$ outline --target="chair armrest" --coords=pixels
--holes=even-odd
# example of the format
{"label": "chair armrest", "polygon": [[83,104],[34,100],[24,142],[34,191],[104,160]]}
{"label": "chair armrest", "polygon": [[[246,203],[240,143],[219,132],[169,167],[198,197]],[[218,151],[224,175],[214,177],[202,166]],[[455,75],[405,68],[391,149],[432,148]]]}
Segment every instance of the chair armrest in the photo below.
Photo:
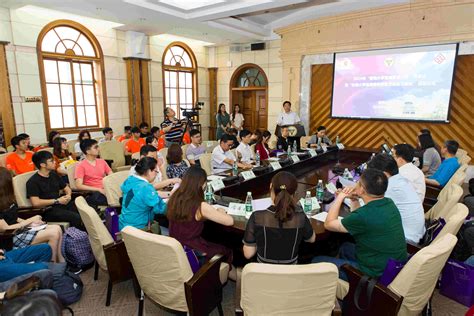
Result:
{"label": "chair armrest", "polygon": [[403,298],[386,287],[377,282],[373,289],[370,306],[368,306],[368,299],[366,295],[366,288],[362,288],[359,300],[359,306],[363,308],[367,307],[367,309],[362,311],[357,308],[354,302],[355,291],[358,285],[360,280],[364,275],[361,271],[349,265],[346,264],[341,267],[346,274],[348,278],[350,286],[349,288],[349,292],[344,299],[344,314],[351,315],[397,315],[402,303]]}
{"label": "chair armrest", "polygon": [[240,304],[241,298],[241,284],[242,272],[242,268],[237,268],[236,286],[235,295],[235,315],[239,315],[243,316],[244,315],[243,310]]}
{"label": "chair armrest", "polygon": [[71,195],[73,200],[77,197],[82,196],[84,197],[89,195],[93,193],[95,191],[86,190],[82,190],[72,189],[72,193]]}
{"label": "chair armrest", "polygon": [[22,219],[26,219],[34,216],[43,214],[46,209],[47,208],[36,208],[32,206],[26,207],[28,206],[24,206],[22,207],[18,207],[17,209],[18,213],[18,217]]}
{"label": "chair armrest", "polygon": [[107,245],[103,246],[107,267],[110,279],[113,283],[128,280],[134,277],[134,273],[124,242],[120,240]]}
{"label": "chair armrest", "polygon": [[224,259],[223,255],[216,255],[198,270],[191,279],[184,283],[186,299],[189,312],[192,315],[208,315],[218,305],[222,302],[222,286],[219,273],[220,271],[220,265]]}
{"label": "chair armrest", "polygon": [[9,229],[2,232],[0,232],[0,249],[11,250],[13,247],[13,238],[17,231],[16,229]]}
{"label": "chair armrest", "polygon": [[426,200],[426,197],[432,199],[436,199],[438,196],[442,188],[440,187],[435,186],[426,184],[426,189],[425,198]]}
{"label": "chair armrest", "polygon": [[342,316],[342,312],[341,307],[337,299],[336,298],[335,305],[335,306],[332,312],[332,316]]}
{"label": "chair armrest", "polygon": [[407,248],[407,252],[411,255],[412,255],[416,253],[423,248],[423,247],[416,243],[408,240],[406,240]]}

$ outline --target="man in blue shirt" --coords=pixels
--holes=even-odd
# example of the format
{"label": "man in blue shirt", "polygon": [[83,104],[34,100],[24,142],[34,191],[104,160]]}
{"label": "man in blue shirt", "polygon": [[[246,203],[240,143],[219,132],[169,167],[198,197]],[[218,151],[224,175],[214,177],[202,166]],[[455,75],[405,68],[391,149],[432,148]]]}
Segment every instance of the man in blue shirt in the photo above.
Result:
{"label": "man in blue shirt", "polygon": [[445,158],[439,167],[435,174],[425,179],[427,184],[437,186],[444,187],[449,180],[459,167],[459,162],[455,156],[459,147],[458,141],[451,140],[447,140],[444,144],[441,149],[441,155]]}

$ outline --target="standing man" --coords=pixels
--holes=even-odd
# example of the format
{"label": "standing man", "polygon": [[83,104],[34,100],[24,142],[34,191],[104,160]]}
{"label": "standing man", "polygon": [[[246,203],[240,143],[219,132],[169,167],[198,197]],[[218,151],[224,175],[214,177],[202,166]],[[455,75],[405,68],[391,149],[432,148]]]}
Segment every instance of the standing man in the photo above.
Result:
{"label": "standing man", "polygon": [[286,100],[283,104],[283,106],[284,112],[279,114],[277,121],[277,125],[282,126],[300,124],[301,121],[300,118],[296,112],[292,112],[291,109],[291,102]]}
{"label": "standing man", "polygon": [[28,141],[23,137],[18,136],[14,136],[11,140],[11,144],[16,150],[8,155],[7,154],[6,162],[6,168],[12,171],[17,175],[35,170],[35,168],[32,160],[33,154],[32,152],[28,151]]}
{"label": "standing man", "polygon": [[171,144],[175,143],[179,144],[181,141],[184,132],[184,128],[182,123],[176,118],[176,114],[172,108],[166,107],[164,112],[165,118],[161,125],[161,129],[165,134],[165,143],[168,148]]}
{"label": "standing man", "polygon": [[408,144],[398,144],[393,147],[392,152],[394,158],[398,166],[399,170],[399,174],[409,180],[413,186],[422,203],[423,203],[426,191],[425,177],[422,171],[412,163],[415,153],[415,148]]}

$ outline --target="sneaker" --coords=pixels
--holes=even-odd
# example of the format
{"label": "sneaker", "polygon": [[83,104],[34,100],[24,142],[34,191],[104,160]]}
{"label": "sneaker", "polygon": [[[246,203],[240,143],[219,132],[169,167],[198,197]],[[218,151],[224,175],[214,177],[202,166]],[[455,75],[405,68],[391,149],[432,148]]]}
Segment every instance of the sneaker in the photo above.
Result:
{"label": "sneaker", "polygon": [[78,275],[83,271],[81,268],[72,266],[68,266],[67,270],[72,273]]}

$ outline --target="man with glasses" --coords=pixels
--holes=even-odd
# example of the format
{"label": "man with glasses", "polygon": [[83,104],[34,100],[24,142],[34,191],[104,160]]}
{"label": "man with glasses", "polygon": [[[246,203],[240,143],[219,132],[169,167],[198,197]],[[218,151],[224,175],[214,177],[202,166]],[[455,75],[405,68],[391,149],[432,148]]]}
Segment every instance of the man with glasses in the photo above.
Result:
{"label": "man with glasses", "polygon": [[190,164],[200,166],[200,162],[199,159],[201,155],[205,153],[206,149],[205,147],[201,145],[202,143],[202,138],[200,133],[199,130],[194,129],[190,131],[191,144],[188,145],[186,149],[186,157]]}
{"label": "man with glasses", "polygon": [[[355,187],[347,187],[339,191],[335,200],[328,213],[324,226],[326,230],[342,233],[350,233],[354,239],[355,243],[345,243],[340,247],[338,258],[323,256],[315,257],[311,262],[332,262],[340,268],[343,264],[348,264],[357,268],[367,275],[376,278],[382,275],[389,258],[402,261],[407,259],[405,238],[400,213],[392,200],[384,196],[388,183],[388,179],[382,171],[368,168],[363,174]],[[352,212],[343,219],[339,219],[339,214],[346,198],[350,198]],[[346,274],[340,271],[340,278],[347,280]],[[360,206],[359,198],[363,200],[365,206]]]}
{"label": "man with glasses", "polygon": [[[224,134],[220,140],[220,144],[213,149],[212,156],[211,166],[214,173],[218,173],[226,170],[231,169],[236,161],[236,158],[230,149],[231,149],[234,143],[229,134]],[[251,165],[237,162],[237,167],[244,169],[251,169],[252,167]]]}
{"label": "man with glasses", "polygon": [[99,147],[97,141],[92,139],[85,139],[80,143],[81,151],[86,155],[85,159],[77,164],[75,172],[75,179],[76,185],[79,190],[92,191],[92,194],[87,197],[86,199],[89,204],[94,206],[107,205],[107,201],[103,185],[103,178],[113,172],[105,160],[96,158],[99,156]]}

